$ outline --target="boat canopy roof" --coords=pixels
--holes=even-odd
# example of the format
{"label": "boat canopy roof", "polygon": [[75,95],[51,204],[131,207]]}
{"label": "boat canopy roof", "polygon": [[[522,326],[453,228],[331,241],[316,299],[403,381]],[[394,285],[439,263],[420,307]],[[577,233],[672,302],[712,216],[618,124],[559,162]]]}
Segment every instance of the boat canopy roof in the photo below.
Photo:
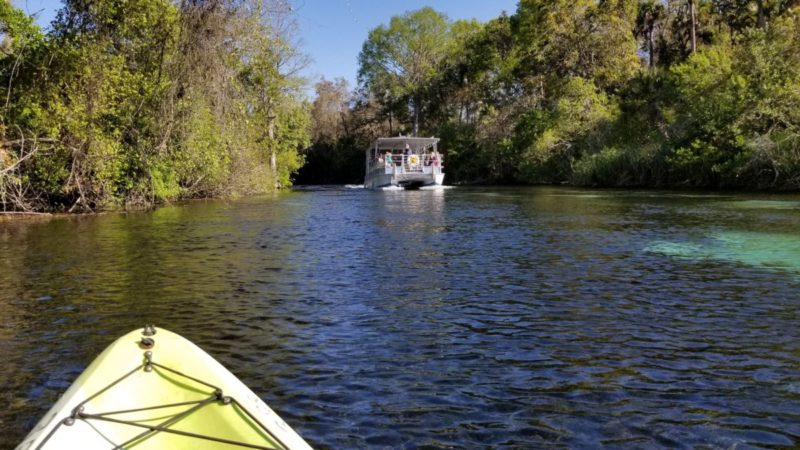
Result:
{"label": "boat canopy roof", "polygon": [[382,138],[378,138],[375,142],[372,147],[377,150],[381,150],[404,149],[407,144],[412,151],[422,151],[434,146],[439,142],[438,138],[405,137],[401,136],[400,137]]}

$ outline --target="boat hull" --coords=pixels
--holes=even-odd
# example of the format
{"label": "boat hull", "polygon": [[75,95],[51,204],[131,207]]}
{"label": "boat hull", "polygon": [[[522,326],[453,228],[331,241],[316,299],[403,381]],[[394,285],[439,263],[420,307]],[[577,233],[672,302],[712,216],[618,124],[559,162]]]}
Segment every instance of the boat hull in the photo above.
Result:
{"label": "boat hull", "polygon": [[410,189],[416,189],[429,186],[442,186],[444,178],[444,173],[433,174],[391,174],[379,173],[365,178],[364,187],[370,189],[378,189],[392,187]]}

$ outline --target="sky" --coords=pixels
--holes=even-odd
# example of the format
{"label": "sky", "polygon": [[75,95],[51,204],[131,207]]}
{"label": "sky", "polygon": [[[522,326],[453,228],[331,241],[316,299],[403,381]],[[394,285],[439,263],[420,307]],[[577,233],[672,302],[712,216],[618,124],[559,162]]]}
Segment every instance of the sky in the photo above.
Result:
{"label": "sky", "polygon": [[[429,5],[453,20],[464,19],[476,19],[480,21],[487,21],[500,15],[502,11],[513,13],[516,9],[517,0],[324,0],[287,0],[296,14],[300,30],[298,39],[304,52],[310,56],[311,62],[304,72],[304,76],[312,83],[323,77],[330,79],[342,77],[348,81],[351,87],[355,86],[358,67],[358,55],[369,31],[382,24],[387,24],[392,16]],[[30,14],[37,14],[37,20],[42,27],[47,27],[62,4],[60,0],[12,0],[15,5]]]}

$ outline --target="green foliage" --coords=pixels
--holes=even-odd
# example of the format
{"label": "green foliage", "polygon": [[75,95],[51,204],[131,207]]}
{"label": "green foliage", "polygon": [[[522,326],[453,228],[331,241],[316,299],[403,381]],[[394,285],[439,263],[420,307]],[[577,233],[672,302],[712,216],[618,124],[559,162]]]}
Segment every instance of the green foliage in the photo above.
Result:
{"label": "green foliage", "polygon": [[613,185],[617,182],[619,174],[624,172],[628,162],[626,157],[628,156],[616,147],[607,147],[596,153],[586,156],[576,163],[574,170],[574,178],[577,183],[584,185]]}
{"label": "green foliage", "polygon": [[65,209],[77,211],[128,205],[144,205],[186,197],[257,192],[291,184],[290,176],[303,164],[298,151],[309,144],[308,106],[297,97],[303,81],[293,75],[301,58],[289,40],[291,19],[278,9],[269,9],[260,1],[177,4],[164,0],[106,0],[90,2],[67,0],[47,34],[42,33],[32,19],[5,1],[0,4],[0,36],[4,37],[0,54],[0,81],[5,88],[0,131],[0,206],[4,209]]}
{"label": "green foliage", "polygon": [[156,198],[163,199],[176,198],[183,192],[179,183],[178,175],[174,169],[168,165],[154,165],[150,168],[151,182],[151,193]]}
{"label": "green foliage", "polygon": [[276,143],[277,165],[276,180],[279,186],[291,186],[291,176],[301,168],[304,162],[304,157],[296,150],[306,148],[311,144],[309,133],[310,123],[309,104],[302,103],[293,105],[280,115],[281,119],[278,123],[277,130],[278,139]]}
{"label": "green foliage", "polygon": [[576,160],[599,145],[598,140],[602,140],[604,131],[619,114],[617,105],[609,96],[595,86],[593,81],[582,78],[574,77],[566,80],[553,88],[557,92],[549,108],[529,114],[533,119],[527,127],[522,121],[516,135],[523,134],[523,130],[527,130],[531,135],[530,142],[519,163],[520,179],[526,182],[557,182],[569,178]]}
{"label": "green foliage", "polygon": [[635,18],[631,16],[631,8],[636,8],[623,2],[597,2],[589,0],[521,0],[518,11],[519,23],[518,27],[519,51],[523,56],[524,63],[517,69],[520,75],[544,74],[565,77],[571,76],[593,79],[599,87],[617,87],[634,75],[639,65],[636,50],[637,44],[631,32]]}
{"label": "green foliage", "polygon": [[792,168],[796,167],[796,147],[800,117],[798,110],[800,103],[800,43],[797,17],[789,16],[775,22],[769,30],[749,29],[738,45],[721,44],[707,48],[671,70],[679,96],[677,104],[685,131],[677,137],[676,146],[668,155],[677,182],[704,185],[742,186],[751,185],[762,186],[771,184],[797,188],[797,173]]}
{"label": "green foliage", "polygon": [[[213,110],[207,98],[193,93],[186,96],[178,105],[184,112],[180,134],[176,139],[176,145],[168,147],[164,155],[155,155],[155,166],[162,166],[169,161],[176,176],[168,178],[176,184],[164,190],[182,195],[185,191],[190,195],[214,195],[222,193],[217,191],[225,182],[229,175],[231,154],[225,151],[227,130],[215,119]],[[179,195],[159,197],[163,199],[175,198]]]}
{"label": "green foliage", "polygon": [[740,1],[688,0],[665,2],[646,0],[521,0],[515,13],[486,22],[451,21],[431,8],[410,11],[371,31],[359,57],[359,87],[353,94],[344,86],[327,86],[312,105],[302,100],[303,81],[294,75],[304,62],[292,40],[295,31],[287,11],[259,0],[175,3],[164,0],[66,1],[50,32],[43,34],[32,19],[6,1],[0,3],[0,114],[0,209],[61,209],[75,211],[148,204],[188,197],[253,193],[287,186],[308,158],[302,180],[359,181],[364,147],[377,136],[410,132],[441,136],[449,182],[785,188],[800,189],[800,6],[789,0]]}

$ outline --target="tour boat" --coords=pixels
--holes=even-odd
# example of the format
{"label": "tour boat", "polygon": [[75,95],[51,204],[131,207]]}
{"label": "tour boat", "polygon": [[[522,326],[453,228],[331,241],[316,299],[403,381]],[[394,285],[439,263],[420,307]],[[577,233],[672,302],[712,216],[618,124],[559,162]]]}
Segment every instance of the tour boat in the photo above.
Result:
{"label": "tour boat", "polygon": [[437,148],[439,138],[428,138],[406,137],[401,136],[392,138],[378,138],[366,152],[366,172],[364,186],[369,189],[392,188],[416,189],[426,186],[439,186],[443,184],[444,174],[443,170],[442,157]]}

